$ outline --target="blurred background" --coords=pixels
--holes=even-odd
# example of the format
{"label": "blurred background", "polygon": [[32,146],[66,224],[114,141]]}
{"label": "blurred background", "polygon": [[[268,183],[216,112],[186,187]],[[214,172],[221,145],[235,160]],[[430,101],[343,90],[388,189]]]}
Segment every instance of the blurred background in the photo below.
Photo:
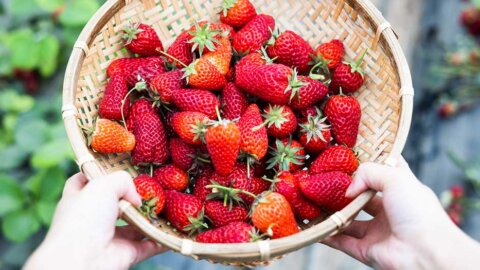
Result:
{"label": "blurred background", "polygon": [[[19,269],[28,256],[44,237],[66,178],[77,171],[60,116],[62,84],[66,65],[72,46],[83,26],[104,0],[0,0],[0,269]],[[480,191],[480,145],[477,138],[480,133],[480,108],[477,104],[480,97],[480,1],[444,0],[373,0],[374,3],[391,23],[399,38],[410,64],[416,92],[413,124],[404,154],[417,176],[437,193],[453,221],[472,237],[480,241],[480,204],[478,195]],[[344,255],[321,245],[314,245],[294,253],[265,269],[364,269],[369,268]],[[139,265],[135,269],[225,269],[226,267],[195,261],[174,253],[166,253]]]}

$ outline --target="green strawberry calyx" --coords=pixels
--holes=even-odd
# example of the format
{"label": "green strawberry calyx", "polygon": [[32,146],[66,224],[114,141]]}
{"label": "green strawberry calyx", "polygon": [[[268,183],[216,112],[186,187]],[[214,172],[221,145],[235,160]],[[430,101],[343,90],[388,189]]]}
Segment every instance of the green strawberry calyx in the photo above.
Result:
{"label": "green strawberry calyx", "polygon": [[200,231],[204,229],[208,229],[209,228],[207,224],[204,221],[204,210],[202,207],[202,209],[197,215],[197,217],[189,216],[188,217],[190,224],[184,227],[184,230],[188,232],[189,232],[189,236],[193,235],[196,232]]}
{"label": "green strawberry calyx", "polygon": [[144,31],[144,30],[139,28],[141,23],[137,22],[136,23],[130,22],[128,26],[124,29],[123,30],[124,34],[122,36],[123,41],[124,39],[125,45],[129,45],[133,40],[137,38],[137,34],[138,34]]}
{"label": "green strawberry calyx", "polygon": [[265,47],[262,46],[260,50],[259,49],[259,53],[262,55],[262,59],[264,59],[266,63],[266,65],[268,65],[274,63],[274,61],[279,57],[270,58],[270,57],[267,52],[265,48]]}
{"label": "green strawberry calyx", "polygon": [[290,90],[290,95],[289,100],[292,101],[294,97],[296,97],[298,102],[300,102],[300,97],[299,92],[301,88],[308,85],[309,83],[301,81],[298,78],[298,73],[296,69],[297,68],[294,68],[290,76],[289,74],[288,79],[289,84],[285,90],[284,93],[288,93]]}
{"label": "green strawberry calyx", "polygon": [[188,33],[194,37],[187,42],[193,44],[192,49],[193,53],[198,47],[200,56],[202,56],[206,47],[210,51],[216,51],[216,44],[220,44],[220,41],[215,37],[220,36],[221,32],[217,30],[210,29],[210,23],[207,23],[202,26],[199,25],[198,22],[195,22],[195,30]]}
{"label": "green strawberry calyx", "polygon": [[287,112],[284,112],[284,106],[276,105],[273,106],[270,104],[267,112],[263,114],[262,115],[265,120],[263,123],[253,128],[253,131],[257,131],[261,128],[265,126],[269,128],[274,125],[275,125],[276,128],[281,128],[281,127],[287,120]]}
{"label": "green strawberry calyx", "polygon": [[327,142],[323,135],[323,131],[327,130],[331,127],[325,123],[327,117],[322,117],[322,115],[320,111],[316,108],[318,115],[316,116],[309,115],[307,119],[307,122],[303,124],[300,124],[301,130],[300,132],[306,134],[307,136],[307,143],[309,143],[311,139],[317,140],[319,139],[323,141],[323,142]]}
{"label": "green strawberry calyx", "polygon": [[297,155],[297,152],[301,150],[301,147],[292,147],[291,145],[292,139],[290,138],[288,143],[285,145],[282,141],[277,139],[275,145],[277,147],[270,147],[271,150],[270,153],[273,156],[267,162],[267,169],[271,169],[277,166],[279,171],[290,171],[290,163],[297,165],[304,165],[303,160],[305,157],[301,155]]}
{"label": "green strawberry calyx", "polygon": [[226,17],[229,10],[234,7],[234,5],[239,1],[237,0],[224,0],[222,3],[221,7],[223,15]]}
{"label": "green strawberry calyx", "polygon": [[254,199],[258,199],[256,195],[248,191],[236,188],[229,187],[221,185],[213,180],[211,185],[207,185],[206,188],[212,189],[212,193],[206,196],[207,200],[218,198],[223,199],[223,205],[226,206],[228,205],[230,211],[233,207],[234,203],[240,204],[245,202],[239,196],[239,194],[244,194],[253,197]]}
{"label": "green strawberry calyx", "polygon": [[368,47],[362,54],[359,59],[356,62],[352,62],[347,65],[349,65],[351,69],[351,73],[359,73],[364,78],[365,72],[361,67],[361,65],[368,51]]}

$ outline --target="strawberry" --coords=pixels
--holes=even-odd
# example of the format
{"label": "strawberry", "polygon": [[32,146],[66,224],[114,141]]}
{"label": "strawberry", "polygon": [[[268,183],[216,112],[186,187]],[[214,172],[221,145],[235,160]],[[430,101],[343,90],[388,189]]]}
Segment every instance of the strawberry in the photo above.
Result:
{"label": "strawberry", "polygon": [[225,176],[232,172],[240,149],[241,139],[240,130],[237,125],[229,120],[223,120],[219,117],[219,121],[214,121],[212,126],[209,127],[205,135],[205,139],[208,151],[210,155],[216,172],[220,175]]}
{"label": "strawberry", "polygon": [[136,177],[133,181],[135,185],[137,193],[142,197],[143,204],[141,208],[146,215],[151,216],[152,212],[157,215],[163,211],[165,204],[165,195],[163,190],[160,184],[147,174],[143,174]]}
{"label": "strawberry", "polygon": [[285,65],[289,67],[296,68],[300,74],[306,74],[310,69],[310,55],[313,54],[313,50],[309,43],[300,36],[294,32],[288,30],[278,35],[276,32],[270,40],[268,44],[267,50],[269,57],[274,58],[276,62]]}
{"label": "strawberry", "polygon": [[302,146],[299,142],[288,138],[285,138],[280,140],[278,139],[276,140],[275,145],[270,153],[273,156],[266,162],[269,164],[267,168],[268,169],[276,168],[277,170],[284,171],[282,170],[293,172],[301,168],[304,163],[305,157],[305,151]]}
{"label": "strawberry", "polygon": [[148,66],[157,66],[158,70],[163,68],[163,62],[162,58],[153,56],[151,57],[125,58],[117,59],[111,62],[106,71],[107,77],[112,77],[114,73],[120,73],[124,76],[128,76],[141,67]]}
{"label": "strawberry", "polygon": [[356,171],[359,165],[359,162],[354,152],[350,149],[344,146],[333,146],[328,148],[319,156],[315,160],[310,166],[309,170],[312,175],[326,172],[339,171],[351,175]]}
{"label": "strawberry", "polygon": [[333,212],[341,210],[352,201],[352,200],[344,196],[352,180],[350,176],[342,172],[329,172],[310,176],[307,180],[299,183],[300,189],[305,196],[315,202],[317,205],[322,206]]}
{"label": "strawberry", "polygon": [[[165,131],[167,135],[168,139],[169,138],[177,137],[172,125],[173,119],[174,114],[178,112],[177,110],[168,108],[170,109],[166,109],[166,112],[161,114],[163,123],[164,123]],[[157,105],[157,111],[159,107]]]}
{"label": "strawberry", "polygon": [[[187,30],[181,33],[175,40],[172,45],[168,48],[166,56],[168,62],[175,65],[177,68],[181,68],[184,66],[181,64],[189,65],[193,62],[194,56],[191,49],[192,47],[190,43],[188,43],[189,39],[190,39],[190,35]],[[172,56],[175,58],[168,57]],[[180,61],[181,63],[177,62]]]}
{"label": "strawberry", "polygon": [[235,66],[235,85],[250,94],[255,94],[256,90],[254,85],[252,84],[251,79],[252,70],[254,70],[258,67],[268,64],[266,63],[271,64],[271,59],[266,59],[262,53],[258,52],[253,53],[249,54],[241,59]]}
{"label": "strawberry", "polygon": [[222,107],[223,117],[227,119],[232,120],[240,117],[244,113],[248,106],[248,100],[244,93],[240,89],[236,87],[234,83],[228,83],[225,87],[222,93],[222,102],[221,100]]}
{"label": "strawberry", "polygon": [[196,22],[191,28],[188,32],[190,36],[188,43],[190,43],[192,47],[192,52],[194,52],[198,49],[200,56],[203,56],[205,49],[210,52],[215,51],[217,47],[220,43],[219,39],[222,37],[222,32],[215,27],[211,27],[211,24],[207,22],[203,22],[199,23]]}
{"label": "strawberry", "polygon": [[160,168],[156,168],[153,173],[153,176],[160,184],[165,190],[171,190],[184,191],[187,187],[189,183],[189,178],[186,172],[172,164],[170,164]]}
{"label": "strawberry", "polygon": [[291,207],[284,196],[275,192],[271,192],[259,199],[253,209],[251,218],[254,226],[259,229],[262,233],[266,233],[270,235],[272,239],[282,238],[299,232]]}
{"label": "strawberry", "polygon": [[266,162],[266,158],[264,158],[254,164],[253,165],[254,176],[259,177],[263,177],[266,173],[266,169],[267,165]]}
{"label": "strawberry", "polygon": [[162,121],[156,113],[146,112],[146,113],[135,115],[133,127],[133,131],[137,143],[132,153],[132,163],[135,165],[141,165],[152,164],[156,165],[163,164],[168,160],[169,154],[167,144],[167,139]]}
{"label": "strawberry", "polygon": [[208,90],[218,90],[222,89],[226,86],[227,82],[224,75],[220,73],[220,72],[211,62],[203,58],[201,58],[196,60],[182,71],[184,71],[184,76],[191,87]]}
{"label": "strawberry", "polygon": [[169,148],[171,155],[173,164],[182,170],[187,171],[193,166],[194,161],[194,157],[196,153],[196,148],[193,146],[188,144],[181,139],[177,138],[172,138],[169,142]]}
{"label": "strawberry", "polygon": [[202,58],[208,61],[213,64],[222,75],[226,75],[230,69],[230,64],[232,57],[232,49],[231,44],[229,39],[225,37],[219,38],[219,43],[214,51],[205,53]]}
{"label": "strawberry", "polygon": [[329,146],[331,138],[330,126],[326,125],[325,122],[326,118],[322,118],[319,114],[316,116],[308,116],[307,120],[303,123],[299,125],[301,129],[300,129],[298,138],[300,142],[304,147],[306,152],[313,155],[316,155],[320,153]]}
{"label": "strawberry", "polygon": [[249,160],[248,165],[250,166],[253,162],[262,159],[266,155],[268,148],[268,139],[267,130],[262,124],[262,117],[259,109],[256,104],[251,104],[247,109],[238,122],[238,126],[240,130],[241,134],[241,151],[249,157],[248,160]]}
{"label": "strawberry", "polygon": [[298,111],[301,118],[307,119],[309,116],[313,116],[314,117],[318,115],[320,111],[317,106],[312,106],[305,109]]}
{"label": "strawberry", "polygon": [[124,118],[127,118],[128,116],[130,105],[130,100],[126,97],[129,91],[125,78],[125,77],[120,74],[114,74],[110,79],[107,84],[105,90],[104,95],[99,104],[99,116],[107,119],[120,121]]}
{"label": "strawberry", "polygon": [[[294,91],[294,96],[291,100],[290,107],[294,110],[303,110],[308,108],[321,101],[325,98],[328,93],[329,89],[321,81],[314,80],[309,77],[303,76],[298,76],[298,79],[294,77],[292,80],[297,81],[304,85],[299,88],[295,93]],[[297,76],[294,72],[292,76]]]}
{"label": "strawberry", "polygon": [[211,222],[214,227],[222,227],[234,222],[246,221],[248,213],[246,209],[240,206],[234,206],[230,208],[219,201],[210,200],[205,202],[205,215]]}
{"label": "strawberry", "polygon": [[199,174],[195,180],[195,184],[193,190],[193,194],[199,199],[203,202],[205,201],[207,196],[211,193],[211,189],[205,187],[212,184],[211,177],[213,173],[213,170],[209,167],[208,166],[206,170],[205,170],[200,174]]}
{"label": "strawberry", "polygon": [[250,192],[255,195],[259,195],[269,189],[271,185],[271,182],[261,179],[263,178],[256,177],[252,177],[250,181],[251,182],[250,187]]}
{"label": "strawberry", "polygon": [[230,67],[226,75],[225,74],[225,79],[226,77],[227,82],[234,82],[235,78],[235,67]]}
{"label": "strawberry", "polygon": [[361,114],[361,110],[360,105],[356,98],[352,96],[336,95],[338,96],[332,96],[327,102],[325,106],[324,112],[332,127],[332,132],[336,142],[339,144],[344,144],[351,148],[355,146],[359,129]]}
{"label": "strawberry", "polygon": [[239,30],[245,26],[249,22],[254,18],[255,18],[257,14],[255,8],[252,3],[248,0],[224,0],[222,4],[222,10],[220,13],[220,21],[225,24],[232,26],[235,30]]}
{"label": "strawberry", "polygon": [[181,70],[176,70],[174,71],[166,72],[158,75],[150,81],[150,88],[152,92],[156,95],[158,95],[161,102],[167,104],[172,104],[172,96],[175,90],[183,88],[185,86],[182,79],[183,73]]}
{"label": "strawberry", "polygon": [[318,46],[314,53],[314,59],[316,63],[322,67],[326,68],[329,70],[333,70],[338,67],[341,63],[344,55],[344,46],[342,41],[336,39],[329,42],[321,44],[322,45]]}
{"label": "strawberry", "polygon": [[460,15],[460,21],[461,23],[471,35],[476,36],[480,34],[480,11],[478,7],[474,5],[462,11]]}
{"label": "strawberry", "polygon": [[297,89],[300,87],[296,85],[290,85],[289,78],[292,78],[292,69],[286,66],[279,64],[270,64],[268,65],[264,65],[249,69],[245,74],[248,79],[247,85],[241,85],[240,87],[248,93],[258,97],[263,100],[272,104],[285,105],[289,103],[293,88]]}
{"label": "strawberry", "polygon": [[114,153],[118,153],[129,152],[133,150],[135,146],[135,136],[121,125],[116,122],[106,119],[97,119],[95,124],[95,128],[92,134],[91,139],[90,146],[97,152],[105,154]]}
{"label": "strawberry", "polygon": [[222,227],[206,231],[201,233],[196,236],[196,241],[202,243],[246,243],[251,242],[254,237],[251,233],[254,231],[254,227],[248,223],[242,222],[234,222]]}
{"label": "strawberry", "polygon": [[187,194],[172,190],[166,190],[165,193],[166,197],[165,212],[165,216],[175,229],[185,233],[192,233],[203,227],[203,228],[207,228],[206,224],[203,223],[203,212],[202,203],[195,195]]}
{"label": "strawberry", "polygon": [[173,93],[172,100],[173,104],[181,111],[187,111],[200,112],[205,114],[211,119],[215,118],[216,112],[216,108],[220,107],[220,103],[216,96],[212,93],[208,91],[204,90],[190,89],[178,89]]}
{"label": "strawberry", "polygon": [[274,18],[268,15],[260,14],[254,18],[247,23],[244,27],[233,36],[233,46],[236,52],[244,55],[259,50],[263,45],[266,42],[271,38],[272,32],[275,28],[275,22]]}
{"label": "strawberry", "polygon": [[134,87],[138,82],[144,82],[148,85],[150,85],[152,80],[157,76],[161,74],[165,73],[164,63],[157,60],[162,58],[157,58],[151,57],[150,61],[144,65],[136,68],[138,69],[133,70],[128,74],[126,76],[127,83],[130,87]]}
{"label": "strawberry", "polygon": [[124,29],[123,28],[124,34],[122,35],[122,39],[125,45],[126,49],[133,53],[135,53],[144,56],[151,56],[159,54],[158,50],[163,51],[163,46],[158,36],[153,28],[145,24],[140,23],[132,23]]}
{"label": "strawberry", "polygon": [[144,98],[140,98],[133,103],[129,112],[129,116],[126,122],[128,131],[133,131],[134,126],[136,117],[145,113],[157,113],[157,112],[156,108],[154,108],[152,103],[146,99]]}
{"label": "strawberry", "polygon": [[333,93],[338,94],[340,90],[344,93],[353,93],[359,90],[362,86],[364,82],[364,72],[360,67],[366,54],[368,50],[366,50],[362,55],[357,62],[353,62],[349,64],[340,64],[333,72],[331,80],[330,89]]}
{"label": "strawberry", "polygon": [[196,145],[202,144],[202,139],[204,135],[209,118],[205,114],[198,112],[179,112],[174,114],[172,121],[172,125],[174,130],[183,141],[189,144]]}
{"label": "strawberry", "polygon": [[299,186],[301,182],[306,182],[310,175],[307,170],[299,170],[295,172],[294,171],[293,175],[298,186]]}
{"label": "strawberry", "polygon": [[297,126],[297,119],[295,115],[291,109],[287,106],[280,106],[276,105],[272,106],[270,105],[266,108],[265,108],[263,116],[265,120],[263,124],[267,126],[267,134],[276,138],[284,138],[292,134],[296,130]]}
{"label": "strawberry", "polygon": [[290,172],[286,171],[281,171],[276,177],[275,181],[275,186],[274,190],[279,193],[283,195],[289,203],[296,217],[300,220],[313,220],[317,218],[321,215],[321,211],[319,207],[305,197],[301,192],[297,181],[294,176]]}

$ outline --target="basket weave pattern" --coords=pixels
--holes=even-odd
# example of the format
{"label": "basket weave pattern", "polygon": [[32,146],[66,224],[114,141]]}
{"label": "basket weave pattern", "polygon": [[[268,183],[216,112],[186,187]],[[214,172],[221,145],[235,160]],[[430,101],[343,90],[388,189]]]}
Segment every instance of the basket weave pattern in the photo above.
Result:
{"label": "basket weave pattern", "polygon": [[[369,48],[362,65],[366,72],[366,83],[356,95],[361,105],[362,115],[357,147],[360,161],[369,161],[384,162],[387,157],[394,160],[400,153],[404,143],[402,139],[398,139],[401,126],[406,124],[402,122],[402,103],[402,95],[412,87],[408,67],[400,67],[394,56],[397,52],[391,48],[382,30],[392,31],[388,27],[378,30],[379,19],[371,16],[357,6],[366,1],[321,0],[315,1],[258,0],[253,2],[259,13],[265,13],[273,16],[280,30],[292,30],[300,34],[315,48],[321,43],[336,38],[344,41],[346,50],[346,59],[350,61],[359,56],[365,49]],[[191,25],[194,20],[206,20],[217,21],[221,0],[165,0],[119,1],[109,0],[108,3],[118,11],[109,15],[108,21],[94,32],[90,33],[90,38],[81,47],[85,54],[83,62],[78,65],[79,72],[76,89],[68,89],[68,82],[64,91],[72,91],[74,99],[63,102],[77,107],[76,121],[81,125],[90,126],[97,115],[98,105],[105,87],[106,78],[105,70],[114,59],[132,56],[121,45],[121,31],[130,21],[147,23],[153,27],[166,47],[172,43],[176,36]],[[90,152],[103,172],[127,170],[135,177],[136,173],[130,163],[128,154],[102,155]],[[155,225],[168,234],[176,234],[162,221]],[[351,220],[363,205],[357,205],[345,218]],[[309,243],[304,242],[292,248],[285,248],[280,255]],[[408,76],[403,78],[399,68]],[[220,259],[204,254],[206,258]],[[256,258],[268,259],[262,254]],[[409,113],[407,112],[407,125],[409,125]],[[403,127],[402,132],[408,131],[408,127]],[[302,233],[315,229],[316,226]],[[176,250],[181,251],[183,245]]]}

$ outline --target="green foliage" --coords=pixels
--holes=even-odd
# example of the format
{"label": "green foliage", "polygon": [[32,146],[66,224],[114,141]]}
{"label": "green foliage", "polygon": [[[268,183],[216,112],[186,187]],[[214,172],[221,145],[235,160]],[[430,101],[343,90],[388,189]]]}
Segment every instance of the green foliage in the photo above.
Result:
{"label": "green foliage", "polygon": [[70,27],[76,27],[85,25],[93,14],[98,10],[99,6],[98,1],[94,0],[83,0],[81,1],[70,1],[65,4],[65,9],[60,16],[60,22],[64,25]]}

